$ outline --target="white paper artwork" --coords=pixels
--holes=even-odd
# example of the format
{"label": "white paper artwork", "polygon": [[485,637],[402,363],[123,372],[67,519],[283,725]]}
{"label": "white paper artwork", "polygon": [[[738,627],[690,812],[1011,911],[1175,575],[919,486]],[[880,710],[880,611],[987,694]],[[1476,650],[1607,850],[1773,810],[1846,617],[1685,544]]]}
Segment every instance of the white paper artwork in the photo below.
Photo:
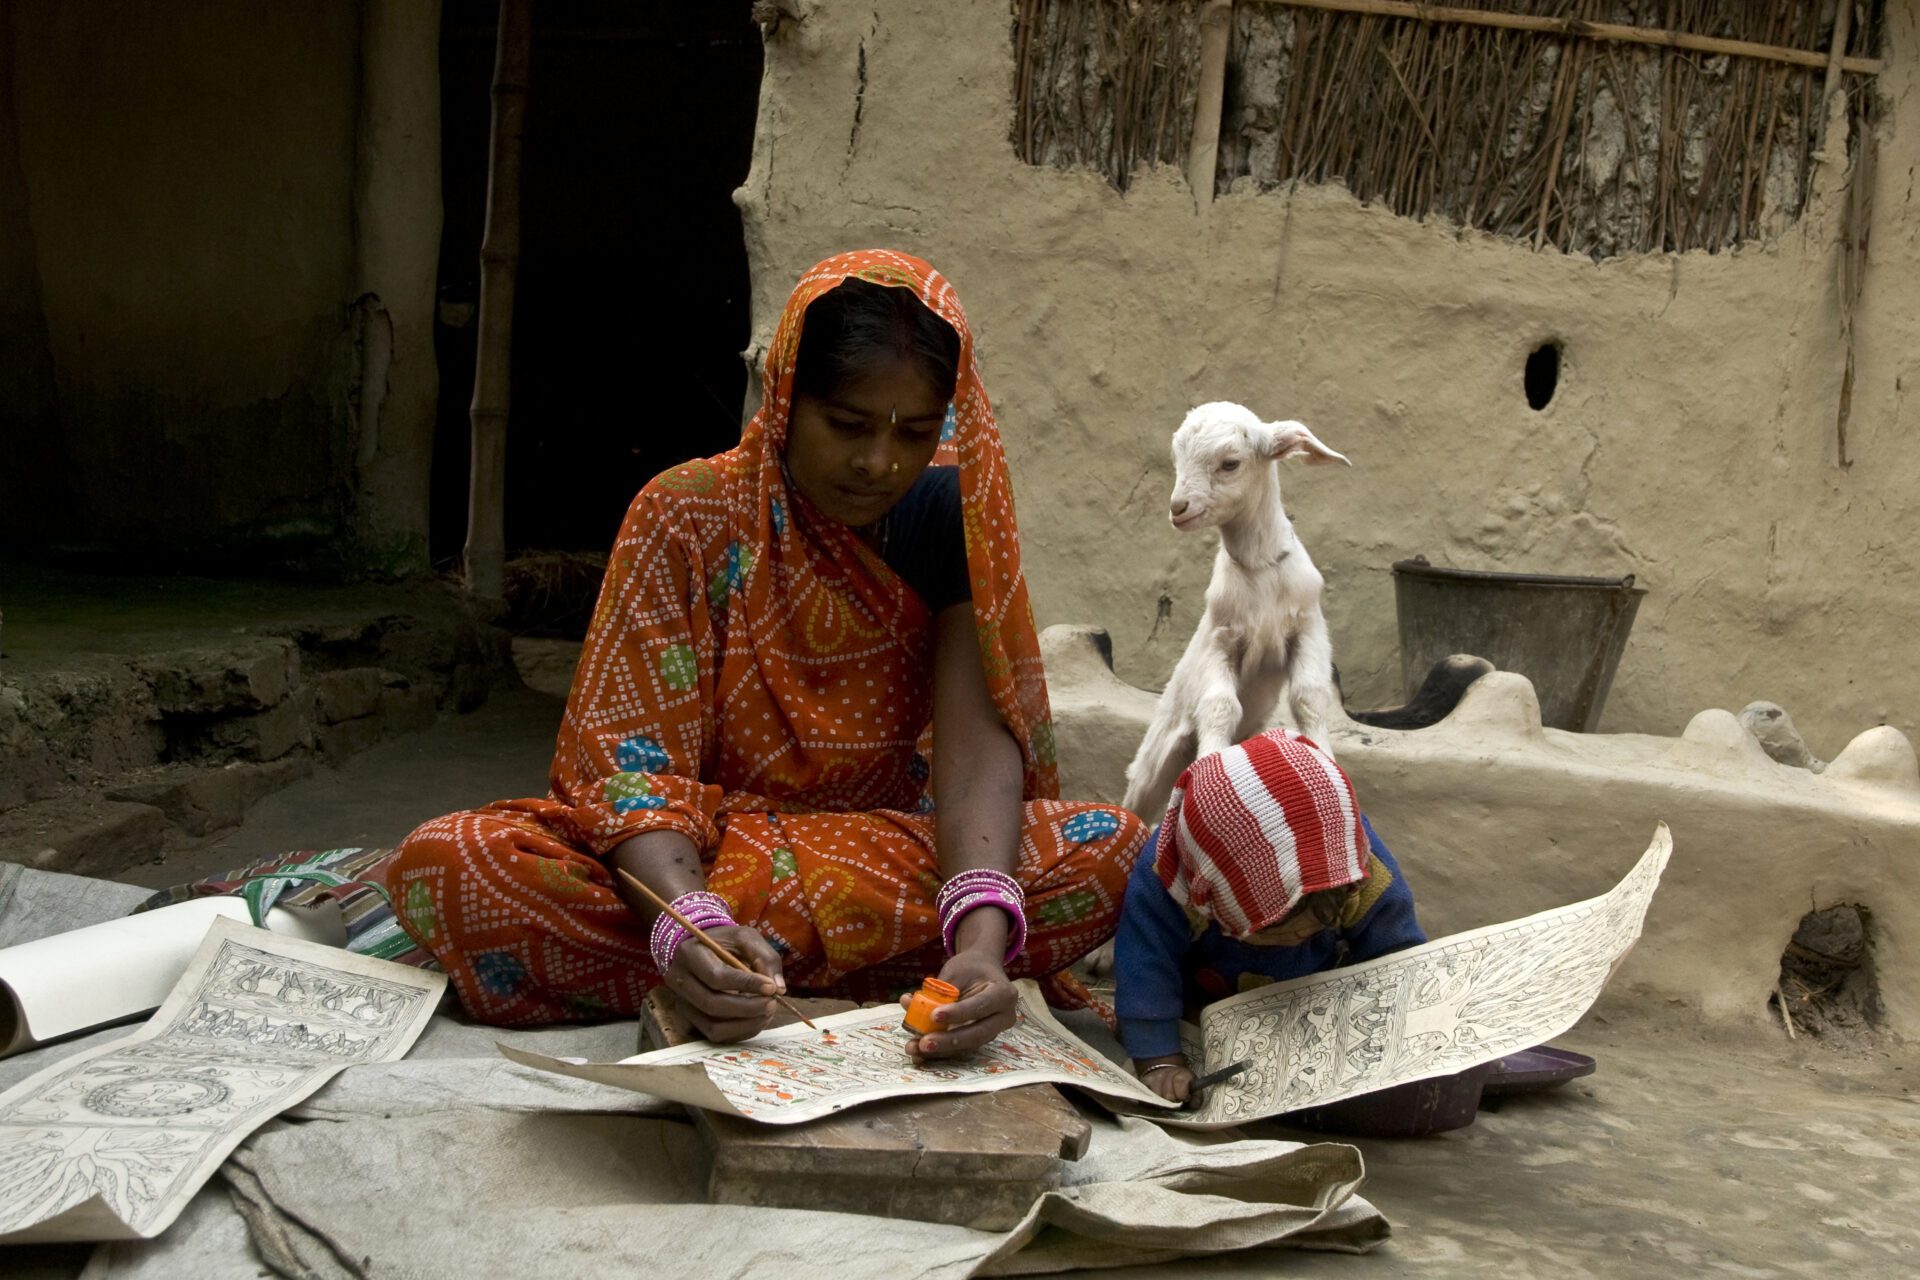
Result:
{"label": "white paper artwork", "polygon": [[51,1065],[0,1096],[0,1243],[150,1238],[166,1228],[231,1151],[261,1123],[306,1097],[345,1067],[403,1057],[435,1011],[446,976],[280,936],[225,918],[215,921],[178,983],[152,1020],[129,1036]]}
{"label": "white paper artwork", "polygon": [[971,1059],[917,1067],[905,1059],[898,1007],[858,1010],[817,1020],[832,1039],[797,1025],[775,1029],[735,1046],[698,1042],[601,1065],[501,1048],[509,1058],[527,1065],[777,1124],[798,1123],[870,1101],[910,1095],[985,1091],[1034,1083],[1073,1085],[1172,1125],[1213,1130],[1322,1105],[1400,1084],[1461,1071],[1549,1040],[1571,1028],[1598,997],[1614,967],[1635,941],[1673,846],[1664,823],[1635,867],[1606,895],[1510,922],[1443,938],[1383,958],[1257,989],[1206,1008],[1198,1028],[1186,1027],[1189,1060],[1200,1073],[1249,1059],[1243,1075],[1207,1090],[1199,1111],[1177,1110],[1052,1020],[1032,983],[1021,983],[1021,1022]]}
{"label": "white paper artwork", "polygon": [[1552,1039],[1570,1029],[1596,1000],[1612,971],[1636,940],[1673,844],[1664,822],[1636,866],[1607,894],[1511,922],[1457,934],[1361,964],[1259,988],[1207,1007],[1187,1050],[1204,1071],[1247,1059],[1252,1065],[1230,1084],[1209,1089],[1199,1110],[1170,1122],[1202,1128],[1219,1128],[1331,1103],[1387,1087],[1459,1072]]}
{"label": "white paper artwork", "polygon": [[[249,905],[239,897],[211,895],[46,936],[0,950],[0,1058],[73,1033],[148,1013],[158,1007],[182,976],[216,917],[248,921]],[[345,945],[345,929],[336,907],[309,909],[272,908],[266,922],[273,932],[321,943]]]}
{"label": "white paper artwork", "polygon": [[981,1051],[963,1060],[914,1065],[903,1050],[908,1037],[899,1005],[860,1009],[816,1019],[817,1032],[797,1024],[775,1028],[734,1046],[696,1042],[601,1065],[555,1058],[500,1046],[506,1057],[526,1065],[776,1124],[803,1123],[865,1102],[910,1095],[982,1092],[1037,1083],[1069,1084],[1120,1101],[1161,1108],[1171,1106],[1054,1021],[1033,982],[1020,982],[1020,1021]]}

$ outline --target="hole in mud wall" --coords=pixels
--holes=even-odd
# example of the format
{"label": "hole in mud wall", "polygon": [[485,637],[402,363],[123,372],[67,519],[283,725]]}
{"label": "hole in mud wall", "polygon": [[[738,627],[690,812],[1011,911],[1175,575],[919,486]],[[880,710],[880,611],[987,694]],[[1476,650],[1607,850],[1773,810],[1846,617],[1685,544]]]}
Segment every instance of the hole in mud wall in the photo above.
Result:
{"label": "hole in mud wall", "polygon": [[1858,904],[1842,904],[1806,913],[1782,956],[1778,990],[1771,1002],[1777,1014],[1789,1021],[1796,1036],[1811,1036],[1839,1045],[1873,1036],[1884,1014],[1873,963],[1871,913]]}
{"label": "hole in mud wall", "polygon": [[1524,389],[1530,407],[1536,411],[1543,410],[1551,401],[1557,389],[1561,366],[1561,348],[1558,342],[1546,342],[1530,353],[1525,364],[1523,376]]}
{"label": "hole in mud wall", "polygon": [[[634,4],[621,0],[543,0],[535,5],[521,193],[521,245],[513,335],[506,514],[507,553],[607,552],[631,498],[653,475],[686,459],[721,452],[737,442],[747,374],[739,354],[749,341],[749,270],[740,218],[730,196],[749,171],[762,63],[761,41],[748,0],[695,4]],[[497,0],[446,0],[441,39],[444,228],[439,273],[441,307],[435,342],[441,375],[431,512],[432,555],[437,564],[458,563],[465,535],[479,256],[485,210]]]}

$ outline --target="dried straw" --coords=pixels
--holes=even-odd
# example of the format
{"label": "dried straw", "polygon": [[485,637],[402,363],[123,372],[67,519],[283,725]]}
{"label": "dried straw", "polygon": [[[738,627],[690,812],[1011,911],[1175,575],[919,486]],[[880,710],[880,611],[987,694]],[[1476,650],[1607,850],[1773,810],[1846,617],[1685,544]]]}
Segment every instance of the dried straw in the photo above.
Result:
{"label": "dried straw", "polygon": [[[1218,165],[1218,190],[1242,181],[1259,190],[1296,182],[1341,183],[1360,199],[1418,219],[1434,217],[1545,247],[1591,255],[1726,248],[1779,231],[1803,211],[1824,126],[1821,67],[1501,28],[1292,7],[1280,0],[1236,6]],[[1123,192],[1138,164],[1184,162],[1197,62],[1196,0],[1013,0],[1017,76],[1014,146],[1029,163],[1095,167]],[[1817,0],[1462,0],[1454,7],[1652,28],[1815,52],[1831,40],[1831,18]],[[1857,54],[1879,47],[1883,0],[1861,0],[1847,51]],[[1857,134],[1866,128],[1875,98],[1863,76],[1842,73]]]}
{"label": "dried straw", "polygon": [[1123,193],[1140,165],[1184,166],[1190,142],[1199,70],[1198,14],[1205,0],[1013,0],[1016,97],[1012,141],[1017,153],[1030,164],[1060,168],[1091,167],[1103,173]]}

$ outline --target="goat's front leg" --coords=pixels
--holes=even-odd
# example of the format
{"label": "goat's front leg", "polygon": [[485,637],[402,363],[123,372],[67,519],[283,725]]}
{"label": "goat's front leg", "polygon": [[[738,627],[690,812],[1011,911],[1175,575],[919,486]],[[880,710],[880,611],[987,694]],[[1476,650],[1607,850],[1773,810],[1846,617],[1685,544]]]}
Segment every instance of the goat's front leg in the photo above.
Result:
{"label": "goat's front leg", "polygon": [[1222,751],[1234,745],[1242,714],[1242,708],[1235,665],[1228,653],[1229,637],[1225,628],[1217,630],[1199,672],[1198,689],[1193,715],[1196,737],[1196,758]]}
{"label": "goat's front leg", "polygon": [[1159,820],[1179,775],[1191,761],[1192,733],[1184,720],[1171,712],[1174,708],[1170,703],[1156,715],[1126,773],[1126,789],[1122,807],[1151,823]]}
{"label": "goat's front leg", "polygon": [[1334,753],[1330,730],[1335,711],[1342,705],[1334,680],[1331,643],[1323,615],[1316,608],[1288,650],[1288,699],[1294,720],[1300,731],[1323,749],[1331,757]]}

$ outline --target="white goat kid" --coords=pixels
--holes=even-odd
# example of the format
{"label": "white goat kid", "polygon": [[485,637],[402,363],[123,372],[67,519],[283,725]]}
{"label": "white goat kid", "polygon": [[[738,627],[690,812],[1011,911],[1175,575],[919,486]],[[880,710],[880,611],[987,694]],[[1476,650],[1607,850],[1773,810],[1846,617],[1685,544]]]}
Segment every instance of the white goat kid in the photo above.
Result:
{"label": "white goat kid", "polygon": [[1191,410],[1171,440],[1175,477],[1169,508],[1171,522],[1179,531],[1218,527],[1221,541],[1201,618],[1158,703],[1155,716],[1128,771],[1125,807],[1150,822],[1160,818],[1180,773],[1197,757],[1220,751],[1270,726],[1284,689],[1297,728],[1331,754],[1327,720],[1340,703],[1333,676],[1331,644],[1320,604],[1324,580],[1300,542],[1283,507],[1278,461],[1299,456],[1310,464],[1351,463],[1297,421],[1265,422],[1240,404],[1214,401]]}

